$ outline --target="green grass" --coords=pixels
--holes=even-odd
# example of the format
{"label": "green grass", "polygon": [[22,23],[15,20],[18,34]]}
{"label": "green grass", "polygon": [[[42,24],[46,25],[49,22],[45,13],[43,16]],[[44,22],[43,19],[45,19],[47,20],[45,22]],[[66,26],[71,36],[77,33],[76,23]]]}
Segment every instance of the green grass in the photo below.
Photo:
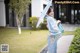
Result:
{"label": "green grass", "polygon": [[48,31],[44,30],[34,31],[24,29],[23,28],[22,33],[23,34],[19,35],[18,36],[17,29],[10,29],[4,28],[0,28],[0,44],[9,44],[10,50],[10,52],[8,53],[38,53],[44,46],[47,42],[47,37]]}
{"label": "green grass", "polygon": [[62,34],[65,35],[74,35],[74,31],[66,31]]}
{"label": "green grass", "polygon": [[[32,30],[22,29],[22,33],[23,34],[19,35],[17,29],[1,28],[0,29],[0,44],[9,44],[9,49],[10,47],[9,53],[38,53],[44,46],[47,42],[48,32],[48,30],[40,30],[34,31]],[[63,35],[73,34],[75,32],[64,32]]]}

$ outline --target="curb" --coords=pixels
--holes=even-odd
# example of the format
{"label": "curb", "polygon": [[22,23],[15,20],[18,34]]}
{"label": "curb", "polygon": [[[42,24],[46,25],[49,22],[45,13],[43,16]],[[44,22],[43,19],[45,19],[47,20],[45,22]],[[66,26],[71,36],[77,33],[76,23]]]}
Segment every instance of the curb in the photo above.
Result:
{"label": "curb", "polygon": [[[43,53],[41,52],[45,53],[43,51],[47,51],[46,47],[47,47],[47,43],[40,51],[39,53]],[[46,50],[45,50],[45,49],[46,49]]]}

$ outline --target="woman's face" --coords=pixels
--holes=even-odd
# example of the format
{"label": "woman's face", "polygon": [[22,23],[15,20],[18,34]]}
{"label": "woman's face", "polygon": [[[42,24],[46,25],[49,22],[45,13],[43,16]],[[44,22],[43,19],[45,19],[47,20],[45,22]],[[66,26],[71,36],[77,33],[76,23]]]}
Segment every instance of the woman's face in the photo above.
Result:
{"label": "woman's face", "polygon": [[53,18],[54,14],[53,9],[51,9],[51,13],[50,11],[49,16],[52,16]]}

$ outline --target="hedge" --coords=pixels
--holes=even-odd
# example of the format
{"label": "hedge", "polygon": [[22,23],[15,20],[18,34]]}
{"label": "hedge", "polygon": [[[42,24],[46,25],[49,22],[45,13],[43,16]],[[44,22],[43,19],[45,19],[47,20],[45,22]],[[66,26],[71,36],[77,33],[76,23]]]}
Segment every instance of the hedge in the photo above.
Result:
{"label": "hedge", "polygon": [[75,36],[73,40],[69,49],[69,52],[67,53],[80,53],[80,28],[78,28],[75,32]]}
{"label": "hedge", "polygon": [[46,19],[44,19],[44,23],[41,23],[41,27],[39,28],[43,29],[47,29],[47,23]]}
{"label": "hedge", "polygon": [[30,27],[34,30],[46,29],[47,29],[46,25],[47,23],[45,18],[44,21],[44,22],[40,24],[40,25],[37,29],[36,27],[37,21],[38,23],[38,19],[35,15],[34,17],[30,17],[29,20]]}
{"label": "hedge", "polygon": [[29,18],[30,28],[31,26],[33,30],[37,30],[36,25],[38,21],[38,19],[35,15],[34,17],[31,17]]}

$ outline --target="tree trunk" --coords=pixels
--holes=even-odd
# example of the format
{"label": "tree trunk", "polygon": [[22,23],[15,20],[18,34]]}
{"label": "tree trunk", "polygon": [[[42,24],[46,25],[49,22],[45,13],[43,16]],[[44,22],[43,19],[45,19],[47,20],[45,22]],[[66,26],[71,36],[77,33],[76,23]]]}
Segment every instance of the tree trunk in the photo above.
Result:
{"label": "tree trunk", "polygon": [[19,23],[18,26],[18,33],[21,34],[21,28]]}
{"label": "tree trunk", "polygon": [[18,16],[16,16],[16,20],[18,29],[18,33],[21,34],[21,28],[20,19],[19,21]]}

